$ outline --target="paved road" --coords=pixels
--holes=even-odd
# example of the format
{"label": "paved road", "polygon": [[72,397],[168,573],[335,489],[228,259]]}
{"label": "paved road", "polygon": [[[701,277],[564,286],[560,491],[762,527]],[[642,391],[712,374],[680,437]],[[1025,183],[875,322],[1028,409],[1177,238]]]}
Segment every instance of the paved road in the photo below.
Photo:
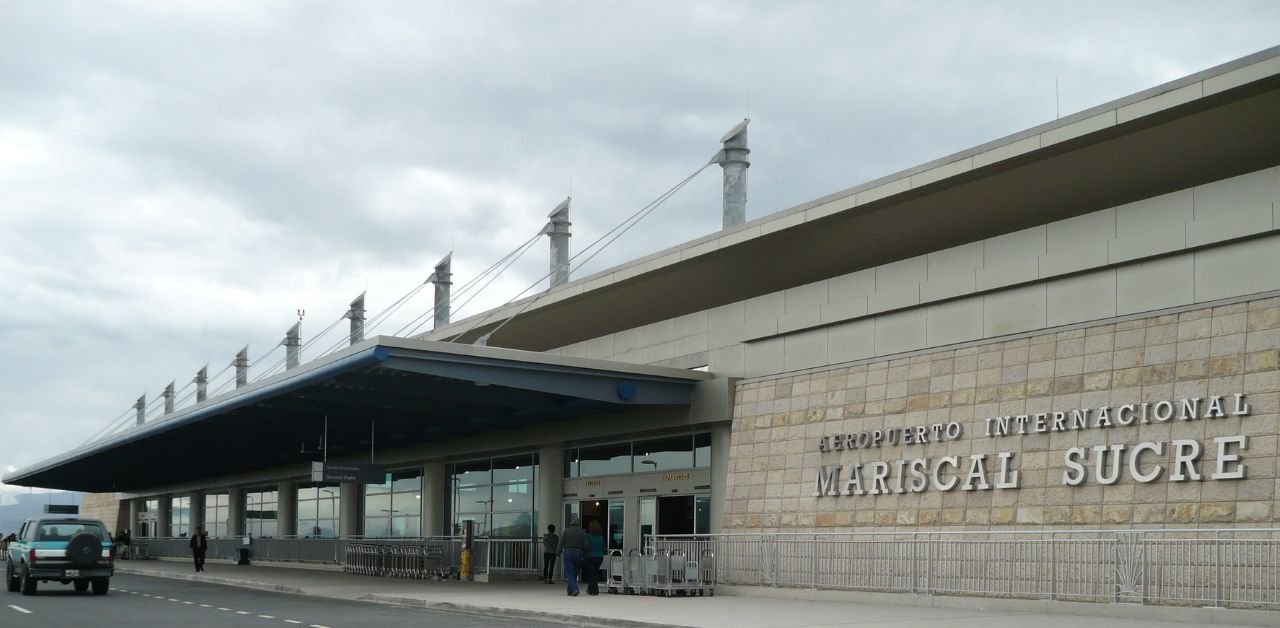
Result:
{"label": "paved road", "polygon": [[117,574],[107,597],[75,593],[71,586],[57,583],[41,583],[36,597],[0,591],[0,627],[13,628],[63,626],[79,628],[103,625],[151,627],[224,627],[287,628],[294,626],[313,628],[347,628],[367,626],[458,626],[462,627],[563,626],[556,624],[417,609],[262,591],[212,584]]}

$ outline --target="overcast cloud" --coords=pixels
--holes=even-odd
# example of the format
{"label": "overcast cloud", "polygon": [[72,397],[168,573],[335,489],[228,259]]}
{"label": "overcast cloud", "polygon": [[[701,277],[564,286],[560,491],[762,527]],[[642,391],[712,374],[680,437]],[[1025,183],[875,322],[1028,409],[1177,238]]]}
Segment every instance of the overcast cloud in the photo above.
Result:
{"label": "overcast cloud", "polygon": [[[422,282],[452,246],[457,287],[540,230],[549,211],[572,191],[575,252],[704,163],[725,131],[746,115],[752,116],[749,218],[754,218],[1053,119],[1057,108],[1065,115],[1280,43],[1280,2],[457,2],[0,2],[0,411],[0,471],[26,466],[74,447],[126,410],[141,393],[154,399],[169,380],[182,387],[206,361],[218,373],[246,343],[254,360],[272,348],[305,307],[304,334],[317,332],[341,315],[352,298],[366,289],[372,314]],[[707,170],[654,216],[575,274],[579,276],[713,232],[720,227],[719,168]],[[547,271],[545,240],[459,315],[465,316],[508,300]],[[431,305],[427,289],[377,332],[390,333]]]}

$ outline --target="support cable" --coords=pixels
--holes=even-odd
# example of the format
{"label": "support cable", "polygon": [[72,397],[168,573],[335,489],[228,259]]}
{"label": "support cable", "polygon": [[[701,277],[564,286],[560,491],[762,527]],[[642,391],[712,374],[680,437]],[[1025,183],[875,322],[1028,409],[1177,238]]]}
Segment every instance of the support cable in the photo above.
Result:
{"label": "support cable", "polygon": [[[668,190],[598,238],[569,260],[570,264],[589,250],[597,249],[576,265],[578,270],[677,193],[705,169],[715,164],[715,159],[706,163]],[[502,305],[490,311],[486,316],[463,331],[447,340],[453,342],[486,322],[500,310],[516,300],[548,278],[554,270],[543,275],[525,289]],[[482,337],[491,336],[538,301],[537,295],[513,314],[507,317],[495,328]]]}
{"label": "support cable", "polygon": [[[479,289],[481,290],[504,272],[517,260],[544,234],[540,231],[513,250],[455,291],[451,294],[451,309],[455,315],[459,310],[472,300],[469,298],[456,307],[452,307],[452,301],[469,292],[478,285],[488,276],[496,270],[496,274]],[[402,336],[406,330],[412,328],[407,335],[411,336],[424,326],[434,313],[436,308],[434,304],[428,310],[408,323],[396,332],[395,336]]]}

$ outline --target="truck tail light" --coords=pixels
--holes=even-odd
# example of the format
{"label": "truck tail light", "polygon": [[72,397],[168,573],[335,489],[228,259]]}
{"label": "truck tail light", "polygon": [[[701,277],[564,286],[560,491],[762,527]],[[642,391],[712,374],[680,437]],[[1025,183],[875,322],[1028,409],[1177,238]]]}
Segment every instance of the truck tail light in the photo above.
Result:
{"label": "truck tail light", "polygon": [[30,549],[28,557],[28,565],[35,565],[37,561],[37,551],[34,549]]}
{"label": "truck tail light", "polygon": [[116,546],[113,544],[110,548],[107,560],[108,563],[113,563],[116,557]]}

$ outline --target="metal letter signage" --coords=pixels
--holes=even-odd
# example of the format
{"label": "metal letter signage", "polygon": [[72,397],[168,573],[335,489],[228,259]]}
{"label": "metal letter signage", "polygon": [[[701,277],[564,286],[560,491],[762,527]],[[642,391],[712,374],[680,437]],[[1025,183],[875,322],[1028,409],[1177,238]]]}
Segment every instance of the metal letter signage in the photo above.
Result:
{"label": "metal letter signage", "polygon": [[[1132,445],[1110,439],[1111,444],[1070,448],[1063,452],[1060,480],[1063,486],[1110,485],[1125,477],[1139,483],[1150,483],[1162,475],[1172,482],[1245,479],[1248,471],[1241,454],[1250,447],[1247,435],[1213,437],[1212,443],[1184,439],[1167,442],[1142,442]],[[819,464],[815,474],[815,497],[894,494],[953,490],[976,491],[1018,489],[1021,477],[1015,466],[1015,452],[1001,451],[990,454],[909,458],[886,461],[843,460],[841,464]],[[1228,396],[1214,395],[1207,398],[1189,398],[983,418],[984,437],[995,438],[1095,429],[1107,430],[1173,421],[1211,420],[1252,414],[1243,392]],[[960,422],[949,422],[819,436],[818,453],[850,452],[902,445],[922,445],[959,439],[963,431]],[[1166,467],[1149,460],[1167,451],[1170,457]],[[1203,462],[1208,450],[1216,452],[1209,463]]]}

